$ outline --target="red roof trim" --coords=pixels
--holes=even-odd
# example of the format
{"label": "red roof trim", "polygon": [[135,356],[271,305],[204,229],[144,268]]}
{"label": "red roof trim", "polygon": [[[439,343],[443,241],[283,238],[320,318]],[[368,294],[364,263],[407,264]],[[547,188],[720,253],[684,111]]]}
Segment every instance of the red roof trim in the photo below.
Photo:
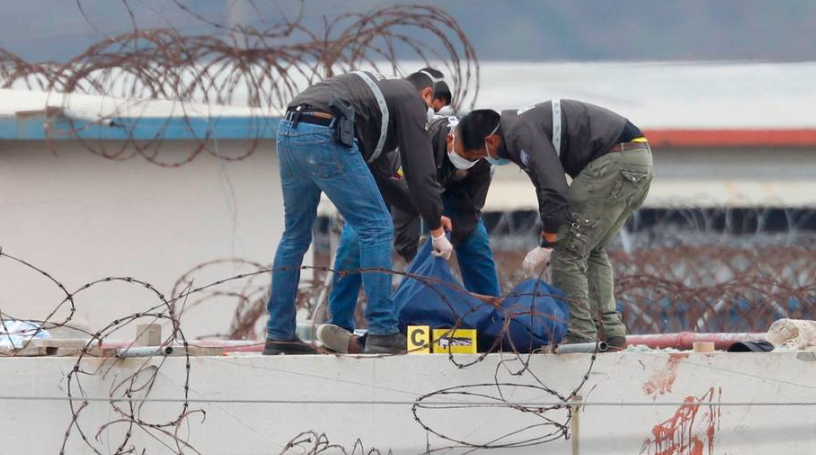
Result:
{"label": "red roof trim", "polygon": [[771,146],[794,147],[816,147],[816,129],[765,129],[719,130],[713,129],[709,130],[673,129],[654,129],[643,131],[653,147],[675,148],[690,147],[752,147]]}

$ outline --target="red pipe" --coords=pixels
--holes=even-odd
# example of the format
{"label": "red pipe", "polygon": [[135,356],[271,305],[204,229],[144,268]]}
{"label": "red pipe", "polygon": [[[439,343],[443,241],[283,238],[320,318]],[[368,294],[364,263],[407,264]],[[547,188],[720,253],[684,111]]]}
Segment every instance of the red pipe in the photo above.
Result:
{"label": "red pipe", "polygon": [[816,129],[805,129],[677,129],[645,130],[644,132],[651,146],[655,148],[704,147],[811,147],[816,145]]}
{"label": "red pipe", "polygon": [[680,333],[635,335],[627,335],[627,346],[645,345],[653,349],[658,349],[673,348],[683,350],[693,349],[693,342],[714,342],[716,350],[726,350],[733,344],[737,342],[750,341],[766,341],[765,333],[709,333],[681,332]]}

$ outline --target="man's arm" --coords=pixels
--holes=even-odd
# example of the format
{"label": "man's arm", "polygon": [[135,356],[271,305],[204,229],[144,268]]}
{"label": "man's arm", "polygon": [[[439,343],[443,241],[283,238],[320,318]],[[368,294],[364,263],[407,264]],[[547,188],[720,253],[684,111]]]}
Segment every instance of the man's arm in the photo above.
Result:
{"label": "man's arm", "polygon": [[419,97],[414,95],[406,98],[397,103],[396,122],[396,129],[397,141],[404,174],[412,199],[417,211],[425,221],[431,231],[438,231],[441,227],[441,217],[442,213],[441,190],[436,178],[436,169],[431,142],[426,126],[427,119],[425,105]]}
{"label": "man's arm", "polygon": [[531,126],[528,131],[522,135],[517,149],[522,153],[527,152],[527,167],[530,171],[530,176],[536,188],[539,205],[540,216],[543,226],[542,235],[550,241],[554,241],[560,227],[566,220],[568,186],[564,170],[557,154],[551,143],[543,133]]}
{"label": "man's arm", "polygon": [[396,174],[399,167],[398,155],[398,151],[390,151],[381,155],[378,159],[368,165],[386,203],[403,211],[416,215],[416,209],[412,202],[411,194],[405,180],[399,178]]}

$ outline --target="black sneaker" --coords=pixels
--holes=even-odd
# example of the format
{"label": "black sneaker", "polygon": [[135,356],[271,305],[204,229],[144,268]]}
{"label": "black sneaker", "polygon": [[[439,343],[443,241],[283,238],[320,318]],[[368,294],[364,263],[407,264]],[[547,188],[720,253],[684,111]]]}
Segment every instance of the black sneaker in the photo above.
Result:
{"label": "black sneaker", "polygon": [[282,354],[293,355],[306,355],[317,354],[317,352],[313,346],[304,342],[298,338],[287,341],[279,341],[271,339],[266,339],[263,355],[278,355]]}
{"label": "black sneaker", "polygon": [[626,346],[626,336],[611,336],[613,337],[608,337],[606,342],[608,346],[608,351],[618,351],[623,350]]}
{"label": "black sneaker", "polygon": [[388,335],[377,335],[368,333],[364,351],[365,354],[401,354],[407,352],[407,343],[406,336],[398,331],[397,333]]}

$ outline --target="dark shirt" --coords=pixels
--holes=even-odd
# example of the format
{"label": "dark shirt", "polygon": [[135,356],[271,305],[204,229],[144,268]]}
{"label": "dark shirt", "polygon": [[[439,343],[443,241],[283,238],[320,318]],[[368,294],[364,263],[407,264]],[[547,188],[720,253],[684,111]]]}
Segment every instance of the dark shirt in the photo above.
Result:
{"label": "dark shirt", "polygon": [[472,168],[465,170],[457,169],[451,162],[447,153],[447,144],[446,137],[454,127],[450,121],[441,121],[435,120],[431,127],[435,153],[438,180],[443,189],[443,200],[453,225],[451,236],[452,242],[456,244],[472,233],[481,218],[481,211],[484,206],[492,177],[492,167],[486,160],[479,160]]}
{"label": "dark shirt", "polygon": [[623,130],[617,142],[620,143],[626,143],[638,138],[644,137],[642,131],[636,126],[627,120]]}

